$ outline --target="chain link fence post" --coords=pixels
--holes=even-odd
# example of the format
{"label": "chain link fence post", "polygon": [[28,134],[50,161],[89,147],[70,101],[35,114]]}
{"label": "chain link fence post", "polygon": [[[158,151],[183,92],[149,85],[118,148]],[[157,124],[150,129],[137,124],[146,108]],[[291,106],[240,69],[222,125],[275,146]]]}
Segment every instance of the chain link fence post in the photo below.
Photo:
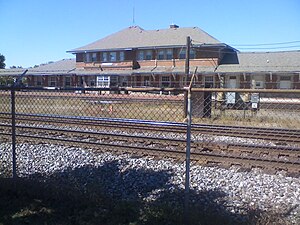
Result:
{"label": "chain link fence post", "polygon": [[12,85],[11,90],[11,123],[12,141],[12,175],[13,179],[15,179],[17,178],[16,167],[16,130],[15,113],[15,92],[16,90],[15,85]]}
{"label": "chain link fence post", "polygon": [[15,99],[16,87],[18,87],[21,82],[23,77],[24,77],[28,70],[25,70],[15,81],[11,87],[11,119],[12,145],[12,175],[13,179],[15,179],[17,178],[16,165],[16,117],[15,119],[16,115]]}
{"label": "chain link fence post", "polygon": [[191,93],[191,88],[188,89],[187,100],[187,121],[186,140],[186,159],[185,182],[184,209],[184,216],[185,224],[189,224],[189,205],[190,185],[190,158],[191,138],[191,130],[192,116],[192,112]]}

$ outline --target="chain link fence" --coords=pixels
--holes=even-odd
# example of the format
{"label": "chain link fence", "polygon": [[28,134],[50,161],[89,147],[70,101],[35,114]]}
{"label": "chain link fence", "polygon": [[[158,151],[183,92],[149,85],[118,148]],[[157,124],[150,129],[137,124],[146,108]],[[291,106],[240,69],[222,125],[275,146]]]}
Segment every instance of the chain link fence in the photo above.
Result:
{"label": "chain link fence", "polygon": [[237,171],[249,171],[254,168],[259,168],[272,173],[283,172],[287,174],[297,175],[300,171],[300,90],[274,90],[228,89],[118,88],[113,89],[89,88],[50,89],[40,88],[23,88],[7,87],[0,89],[0,103],[1,177],[17,177],[34,179],[49,183],[49,186],[71,191],[77,195],[88,195],[92,199],[105,193],[110,197],[143,204],[144,216],[153,221],[158,213],[156,204],[165,204],[164,210],[185,211],[185,215],[189,215],[189,219],[183,219],[184,213],[173,219],[181,222],[198,218],[195,214],[199,206],[202,213],[210,212],[211,217],[205,218],[209,221],[221,212],[224,217],[233,217],[235,221],[245,221],[246,214],[241,204],[238,213],[223,204],[224,191],[220,191],[222,184],[227,185],[224,181],[210,189],[212,178],[198,176],[205,173],[222,173],[217,169],[213,172],[210,168],[237,168]]}

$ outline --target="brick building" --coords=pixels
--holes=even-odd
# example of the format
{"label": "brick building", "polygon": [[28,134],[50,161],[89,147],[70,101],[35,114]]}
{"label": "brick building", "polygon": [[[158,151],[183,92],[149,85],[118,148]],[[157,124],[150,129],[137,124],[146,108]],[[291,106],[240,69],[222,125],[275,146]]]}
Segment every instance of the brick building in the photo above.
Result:
{"label": "brick building", "polygon": [[[137,26],[132,26],[87,45],[68,51],[75,55],[75,59],[67,59],[30,69],[27,73],[27,82],[29,86],[70,87],[111,87],[115,86],[128,87],[185,87],[190,79],[185,73],[187,36],[191,37],[190,60],[190,75],[197,69],[196,78],[194,84],[199,87],[251,88],[263,88],[300,89],[300,51],[264,52],[241,52],[224,43],[222,43],[199,28],[195,27],[187,28],[180,28],[176,25],[171,25],[168,29],[152,30],[145,30]],[[4,69],[0,71],[0,76],[17,76],[23,72],[19,69]]]}

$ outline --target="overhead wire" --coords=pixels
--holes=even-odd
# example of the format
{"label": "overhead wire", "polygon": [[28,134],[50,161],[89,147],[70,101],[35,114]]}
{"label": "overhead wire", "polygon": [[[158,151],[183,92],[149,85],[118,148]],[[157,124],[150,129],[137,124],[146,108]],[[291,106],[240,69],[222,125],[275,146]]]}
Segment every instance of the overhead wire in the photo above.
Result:
{"label": "overhead wire", "polygon": [[[239,44],[241,45],[235,44],[231,44],[228,46],[242,46],[238,49],[244,50],[242,49],[249,50],[270,50],[270,51],[278,49],[291,49],[300,48],[300,45],[291,45],[285,46],[267,47],[258,47],[261,46],[269,46],[282,45],[291,44],[300,43],[300,41],[292,41],[288,42],[280,42],[274,43],[256,44]],[[199,41],[195,40],[191,40],[195,43],[203,44],[207,44],[206,43]],[[245,48],[243,48],[244,45]]]}
{"label": "overhead wire", "polygon": [[238,48],[241,49],[256,49],[260,50],[261,48],[261,50],[272,49],[281,49],[296,48],[300,48],[300,45],[294,45],[292,46],[283,46],[279,47],[265,48],[255,47],[257,48]]}
{"label": "overhead wire", "polygon": [[[280,47],[264,48],[240,48],[235,51],[232,50],[232,51],[225,50],[225,52],[223,49],[222,53],[235,54],[237,54],[235,53],[240,51],[238,50],[248,50],[248,52],[260,52],[259,50],[265,50],[261,52],[271,52],[273,51],[271,50],[282,49],[287,49],[284,51],[300,51],[300,45],[294,45],[292,46],[284,46]],[[192,44],[192,48],[198,51],[213,52],[219,52],[219,50],[211,50],[203,49],[203,47],[200,51],[201,46],[193,45]],[[275,51],[274,51],[273,52],[277,52]]]}
{"label": "overhead wire", "polygon": [[279,45],[292,44],[296,43],[300,43],[300,41],[290,41],[288,42],[282,42],[268,43],[252,44],[231,44],[229,45],[238,46],[266,46]]}

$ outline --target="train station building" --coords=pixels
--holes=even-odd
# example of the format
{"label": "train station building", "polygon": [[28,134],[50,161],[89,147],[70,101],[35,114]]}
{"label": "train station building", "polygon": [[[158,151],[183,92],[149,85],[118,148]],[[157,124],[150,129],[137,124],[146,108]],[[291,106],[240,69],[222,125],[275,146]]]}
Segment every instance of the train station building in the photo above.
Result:
{"label": "train station building", "polygon": [[[300,89],[300,51],[258,52],[243,52],[219,41],[198,27],[180,27],[173,24],[168,29],[145,30],[138,26],[131,26],[92,43],[67,51],[76,57],[72,59],[64,59],[56,62],[45,64],[35,68],[29,68],[26,77],[26,85],[38,87],[156,87],[165,88],[169,87],[180,88],[188,85],[190,77],[186,73],[187,36],[191,37],[189,56],[189,75],[195,73],[195,79],[194,83],[195,87],[236,88],[277,89]],[[21,74],[24,69],[0,69],[0,77],[15,77]],[[0,82],[5,82],[4,78]]]}

